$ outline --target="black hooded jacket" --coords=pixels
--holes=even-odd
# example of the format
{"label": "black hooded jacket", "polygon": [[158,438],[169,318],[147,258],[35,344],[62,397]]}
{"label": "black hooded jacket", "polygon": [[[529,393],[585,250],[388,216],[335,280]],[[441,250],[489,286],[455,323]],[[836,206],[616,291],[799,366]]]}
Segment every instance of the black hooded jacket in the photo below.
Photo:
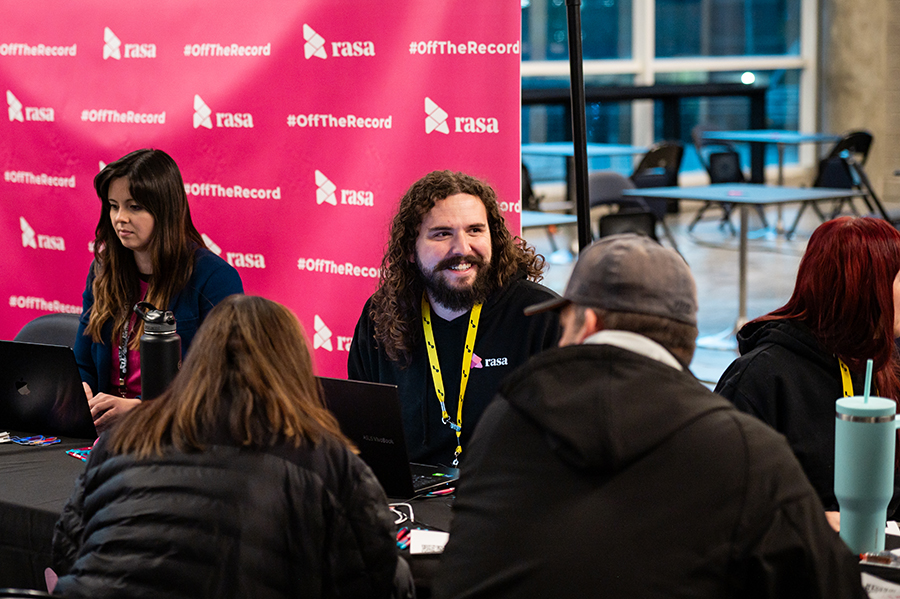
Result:
{"label": "black hooded jacket", "polygon": [[782,437],[755,419],[739,412],[686,373],[639,354],[609,345],[580,345],[548,351],[532,359],[509,378],[482,418],[463,466],[450,537],[435,584],[435,597],[695,597],[863,597],[857,561],[826,522],[822,507]]}
{"label": "black hooded jacket", "polygon": [[[732,363],[719,380],[716,392],[733,402],[738,409],[754,415],[784,435],[827,511],[837,511],[839,507],[834,492],[835,401],[843,396],[843,386],[838,359],[825,351],[807,327],[793,319],[746,324],[738,333],[740,357]],[[888,516],[893,516],[900,498],[900,482],[895,473],[895,492],[888,511]],[[863,394],[864,375],[858,373],[851,376],[854,394]]]}

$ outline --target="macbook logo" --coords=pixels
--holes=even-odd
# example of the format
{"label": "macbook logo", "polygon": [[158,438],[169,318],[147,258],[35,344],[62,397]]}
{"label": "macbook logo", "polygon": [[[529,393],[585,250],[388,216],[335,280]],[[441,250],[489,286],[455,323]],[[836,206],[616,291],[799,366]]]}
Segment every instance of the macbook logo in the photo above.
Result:
{"label": "macbook logo", "polygon": [[328,179],[321,171],[315,169],[316,195],[317,206],[326,203],[335,206],[337,202],[335,194],[336,188],[335,184]]}
{"label": "macbook logo", "polygon": [[332,333],[319,316],[315,314],[314,319],[314,339],[313,341],[314,349],[322,348],[330,352],[333,351],[332,339]]}
{"label": "macbook logo", "polygon": [[306,60],[314,56],[315,56],[321,59],[327,59],[327,54],[324,47],[326,42],[322,37],[306,24],[303,24],[303,33],[305,42],[304,47],[304,53]]}
{"label": "macbook logo", "polygon": [[193,122],[193,128],[196,129],[201,126],[212,130],[212,124],[211,117],[212,111],[199,95],[195,95],[193,105],[194,109]]}
{"label": "macbook logo", "polygon": [[13,94],[9,89],[6,93],[7,94],[9,121],[15,121],[24,122],[23,107],[21,103]]}
{"label": "macbook logo", "polygon": [[37,248],[35,232],[26,220],[22,217],[20,217],[20,225],[22,233],[22,243],[23,247],[30,247],[35,249]]}
{"label": "macbook logo", "polygon": [[436,130],[437,131],[445,134],[449,134],[449,128],[447,122],[448,114],[429,98],[425,96],[425,114],[426,112],[425,126],[426,134],[429,134]]}
{"label": "macbook logo", "polygon": [[116,60],[120,60],[121,56],[120,47],[122,43],[109,27],[104,27],[104,38],[103,59],[106,60],[111,57]]}

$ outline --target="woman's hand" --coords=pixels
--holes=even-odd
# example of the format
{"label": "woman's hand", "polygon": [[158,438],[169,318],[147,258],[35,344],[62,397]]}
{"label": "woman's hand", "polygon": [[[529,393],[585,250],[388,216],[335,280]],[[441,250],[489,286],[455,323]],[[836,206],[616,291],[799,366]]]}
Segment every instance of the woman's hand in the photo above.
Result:
{"label": "woman's hand", "polygon": [[836,532],[840,532],[840,511],[826,511],[825,514],[827,521]]}
{"label": "woman's hand", "polygon": [[90,387],[87,383],[83,383],[90,408],[92,417],[96,428],[99,433],[107,429],[122,415],[141,403],[141,399],[129,398],[125,398],[104,393],[99,393],[94,395]]}

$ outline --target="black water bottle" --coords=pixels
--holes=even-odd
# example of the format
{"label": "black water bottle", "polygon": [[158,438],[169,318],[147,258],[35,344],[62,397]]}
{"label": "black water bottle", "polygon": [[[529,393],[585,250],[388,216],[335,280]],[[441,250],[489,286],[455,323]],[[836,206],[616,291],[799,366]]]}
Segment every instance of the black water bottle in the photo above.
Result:
{"label": "black water bottle", "polygon": [[176,330],[176,324],[173,312],[159,310],[147,302],[140,302],[134,306],[134,312],[144,321],[144,332],[140,339],[141,391],[141,400],[154,399],[163,393],[178,373],[181,365],[181,339]]}

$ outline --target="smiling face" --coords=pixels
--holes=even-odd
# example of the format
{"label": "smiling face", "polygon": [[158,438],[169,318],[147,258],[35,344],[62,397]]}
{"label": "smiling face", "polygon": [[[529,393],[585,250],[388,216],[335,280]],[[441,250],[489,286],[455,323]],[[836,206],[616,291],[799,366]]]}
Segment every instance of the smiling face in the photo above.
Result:
{"label": "smiling face", "polygon": [[131,196],[128,179],[123,177],[114,179],[110,182],[107,195],[110,208],[110,219],[118,237],[123,246],[134,251],[136,259],[140,263],[142,258],[148,257],[148,248],[154,232],[155,219],[146,209],[135,201]]}
{"label": "smiling face", "polygon": [[414,259],[425,282],[427,291],[430,299],[454,311],[466,311],[479,301],[483,301],[487,288],[487,274],[490,268],[492,255],[491,239],[486,210],[482,201],[478,197],[467,194],[455,194],[437,202],[421,223],[416,241]]}

